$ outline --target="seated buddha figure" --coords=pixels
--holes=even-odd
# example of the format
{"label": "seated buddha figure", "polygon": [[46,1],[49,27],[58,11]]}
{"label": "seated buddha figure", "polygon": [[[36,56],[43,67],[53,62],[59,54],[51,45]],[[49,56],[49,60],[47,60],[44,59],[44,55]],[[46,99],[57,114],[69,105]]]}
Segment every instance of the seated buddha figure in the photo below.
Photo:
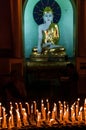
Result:
{"label": "seated buddha figure", "polygon": [[60,36],[59,32],[59,28],[57,24],[53,22],[53,16],[54,18],[53,14],[53,10],[49,7],[45,7],[44,11],[43,12],[43,20],[44,22],[38,26],[38,43],[37,47],[34,47],[32,51],[32,55],[31,56],[39,57],[40,55],[40,57],[47,56],[48,58],[48,55],[54,56],[56,55],[59,56],[57,55],[62,55],[66,52],[64,52],[64,48],[59,45],[58,46],[58,41]]}

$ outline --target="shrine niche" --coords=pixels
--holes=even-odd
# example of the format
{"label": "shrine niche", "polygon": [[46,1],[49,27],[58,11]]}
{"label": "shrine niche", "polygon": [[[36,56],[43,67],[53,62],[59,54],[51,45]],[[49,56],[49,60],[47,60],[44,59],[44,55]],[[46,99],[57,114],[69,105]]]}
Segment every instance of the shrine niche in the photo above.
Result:
{"label": "shrine niche", "polygon": [[[60,45],[65,48],[67,54],[69,58],[75,56],[75,44],[76,40],[74,34],[75,36],[74,20],[75,20],[74,9],[75,7],[74,2],[72,2],[68,0],[65,1],[67,2],[64,2],[64,8],[63,5],[62,0],[58,2],[57,0],[53,1],[55,2],[59,5],[60,9],[59,7],[60,12],[59,10],[59,15],[56,17],[60,20],[55,21],[55,23],[57,23],[59,27],[60,31],[60,35],[59,44]],[[25,51],[25,58],[28,59],[29,59],[33,49],[36,45],[37,48],[38,38],[38,25],[40,22],[39,23],[35,22],[34,17],[36,17],[36,13],[35,12],[35,16],[33,10],[35,10],[37,3],[41,3],[40,2],[39,0],[34,2],[30,0],[26,3],[24,10],[25,10],[24,13],[24,43],[25,43],[24,47]],[[46,1],[42,0],[42,4],[45,5],[45,2]],[[52,0],[49,1],[52,3]],[[66,34],[65,32],[66,29]],[[34,4],[31,4],[32,3]],[[55,17],[54,18],[55,20]]]}
{"label": "shrine niche", "polygon": [[[32,52],[30,56],[30,61],[65,61],[66,56],[66,52],[64,47],[58,44],[60,37],[60,31],[59,27],[57,23],[60,19],[61,15],[61,11],[60,7],[57,3],[56,1],[48,1],[47,3],[43,3],[46,1],[39,1],[35,6],[33,10],[33,14],[35,22],[38,24],[38,36],[37,47],[34,47],[32,50]],[[42,6],[43,5],[45,6]]]}

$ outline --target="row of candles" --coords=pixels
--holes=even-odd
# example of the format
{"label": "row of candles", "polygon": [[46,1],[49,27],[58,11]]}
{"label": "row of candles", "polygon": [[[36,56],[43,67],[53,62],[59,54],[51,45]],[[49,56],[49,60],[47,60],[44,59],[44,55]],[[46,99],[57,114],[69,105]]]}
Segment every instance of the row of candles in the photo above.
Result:
{"label": "row of candles", "polygon": [[82,122],[85,126],[86,124],[86,99],[85,97],[82,107],[80,104],[80,98],[79,98],[71,105],[70,105],[65,101],[61,102],[61,101],[56,102],[58,103],[53,102],[52,107],[51,109],[51,105],[48,99],[45,100],[47,101],[41,100],[40,107],[39,109],[36,101],[32,101],[32,103],[26,102],[23,105],[22,102],[18,102],[20,103],[15,102],[14,105],[11,101],[9,104],[9,111],[7,114],[6,109],[0,102],[0,128],[6,128],[10,129],[15,127],[20,128],[27,126],[33,125],[32,126],[40,127],[44,124],[43,123],[49,126],[56,124],[56,125],[61,124],[65,125],[66,124],[72,124],[70,125],[79,124],[79,126]]}

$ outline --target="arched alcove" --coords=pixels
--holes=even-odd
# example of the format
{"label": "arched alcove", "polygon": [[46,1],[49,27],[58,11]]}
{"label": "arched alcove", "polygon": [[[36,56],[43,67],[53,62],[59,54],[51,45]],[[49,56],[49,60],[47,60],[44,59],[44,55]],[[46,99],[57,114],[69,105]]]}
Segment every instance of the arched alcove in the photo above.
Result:
{"label": "arched alcove", "polygon": [[[60,37],[59,44],[63,45],[66,49],[66,50],[68,57],[74,57],[75,55],[76,33],[76,24],[75,13],[76,13],[75,9],[75,5],[73,1],[71,0],[70,1],[68,0],[62,1],[64,0],[55,0],[59,5],[61,9],[61,17],[58,23],[60,30]],[[35,4],[40,0],[26,0],[24,6],[23,14],[24,16],[23,15],[24,28],[23,26],[24,32],[24,54],[25,58],[29,58],[30,55],[33,47],[36,46],[37,46],[38,34],[38,26],[33,17],[33,11]]]}

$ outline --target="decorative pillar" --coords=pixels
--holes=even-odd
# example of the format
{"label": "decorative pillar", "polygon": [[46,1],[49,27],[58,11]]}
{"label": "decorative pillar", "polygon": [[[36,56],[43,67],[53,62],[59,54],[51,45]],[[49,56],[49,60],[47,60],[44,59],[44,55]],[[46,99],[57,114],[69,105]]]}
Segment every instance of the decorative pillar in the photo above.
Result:
{"label": "decorative pillar", "polygon": [[14,57],[18,58],[22,58],[23,56],[23,48],[22,43],[23,45],[22,40],[22,0],[10,0],[11,13],[11,17],[12,29],[13,43],[13,45]]}
{"label": "decorative pillar", "polygon": [[86,55],[86,35],[85,37],[86,33],[86,0],[78,0],[77,4],[78,2],[78,56],[81,57],[85,57]]}

